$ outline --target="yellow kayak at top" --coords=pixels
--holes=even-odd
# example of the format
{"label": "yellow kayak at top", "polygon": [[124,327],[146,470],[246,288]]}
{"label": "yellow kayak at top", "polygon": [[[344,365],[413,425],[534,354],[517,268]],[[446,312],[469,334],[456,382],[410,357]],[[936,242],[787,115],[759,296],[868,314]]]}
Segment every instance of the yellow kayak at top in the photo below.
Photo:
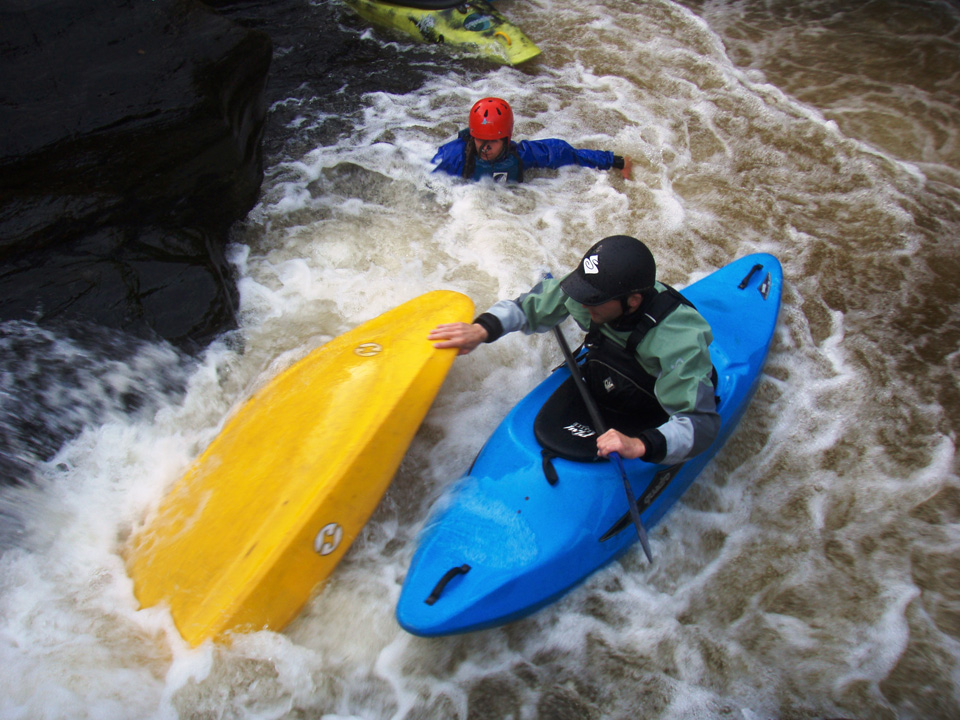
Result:
{"label": "yellow kayak at top", "polygon": [[486,0],[406,0],[414,6],[375,0],[345,0],[359,15],[373,23],[397,29],[425,42],[453,45],[495,61],[510,65],[517,65],[540,54],[539,48],[517,27],[510,22]]}
{"label": "yellow kayak at top", "polygon": [[333,571],[376,507],[434,399],[457,353],[455,349],[436,350],[426,336],[438,323],[471,321],[474,306],[468,297],[452,291],[434,291],[414,299],[328,342],[271,380],[230,417],[219,434],[180,479],[133,538],[125,556],[137,598],[144,607],[166,602],[181,636],[193,645],[232,631],[282,629],[300,611],[318,585]]}

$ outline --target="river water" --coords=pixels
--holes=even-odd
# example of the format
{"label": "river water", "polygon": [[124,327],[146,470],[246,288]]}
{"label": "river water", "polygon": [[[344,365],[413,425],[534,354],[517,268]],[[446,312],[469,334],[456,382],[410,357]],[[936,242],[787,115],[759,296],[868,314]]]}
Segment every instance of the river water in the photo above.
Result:
{"label": "river water", "polygon": [[[18,329],[3,340],[20,344],[20,363],[2,373],[5,399],[34,407],[16,391],[23,364],[58,368],[42,390],[59,410],[28,418],[36,429],[63,421],[72,437],[51,460],[23,460],[32,481],[2,489],[3,543],[0,577],[0,718],[214,718],[437,719],[954,718],[960,716],[960,484],[956,452],[960,331],[960,4],[946,0],[647,0],[504,0],[501,6],[543,49],[542,57],[517,70],[458,58],[365,28],[342,8],[343,28],[374,56],[381,48],[417,64],[426,79],[409,91],[365,93],[333,123],[325,105],[297,95],[276,101],[263,199],[237,233],[231,252],[241,277],[241,329],[192,361],[148,343],[107,361],[80,341]],[[549,337],[510,337],[458,359],[384,500],[325,588],[286,631],[239,635],[231,645],[185,646],[162,609],[139,610],[120,555],[126,538],[216,432],[231,409],[278,369],[353,326],[422,292],[445,287],[470,294],[480,308],[526,289],[546,270],[569,269],[596,238],[631,233],[650,243],[665,281],[682,287],[740,255],[761,250],[779,256],[786,270],[783,308],[765,376],[740,428],[679,504],[650,534],[656,563],[648,565],[638,547],[553,605],[509,626],[463,636],[425,640],[407,635],[392,613],[421,524],[510,407],[560,361]],[[432,151],[461,128],[471,102],[487,94],[507,97],[517,111],[517,137],[556,137],[635,158],[634,178],[576,168],[533,173],[522,187],[470,184],[429,173]]]}

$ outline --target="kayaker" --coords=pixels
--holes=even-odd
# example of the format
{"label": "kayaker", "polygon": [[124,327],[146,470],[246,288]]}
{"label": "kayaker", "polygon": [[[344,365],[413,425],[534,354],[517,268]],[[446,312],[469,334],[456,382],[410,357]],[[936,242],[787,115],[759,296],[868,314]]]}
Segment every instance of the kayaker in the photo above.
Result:
{"label": "kayaker", "polygon": [[523,182],[525,170],[532,168],[557,168],[569,165],[575,165],[603,170],[619,169],[624,179],[631,179],[633,162],[627,157],[616,155],[612,152],[575,148],[563,140],[555,139],[513,141],[514,116],[510,106],[504,99],[489,97],[476,102],[469,113],[469,127],[461,131],[457,138],[441,146],[432,161],[437,166],[435,170],[475,180],[490,176],[497,182]]}
{"label": "kayaker", "polygon": [[656,280],[656,265],[650,250],[637,238],[621,235],[604,238],[589,249],[575,270],[562,279],[547,278],[515,300],[501,300],[471,323],[440,324],[429,336],[436,348],[458,348],[461,356],[512,331],[547,332],[570,315],[587,334],[586,344],[585,379],[600,407],[651,418],[646,427],[634,437],[617,430],[615,425],[597,438],[598,455],[605,458],[615,451],[625,458],[640,458],[651,463],[676,464],[697,454],[711,445],[720,428],[713,367],[709,350],[712,334],[709,324],[678,292]]}

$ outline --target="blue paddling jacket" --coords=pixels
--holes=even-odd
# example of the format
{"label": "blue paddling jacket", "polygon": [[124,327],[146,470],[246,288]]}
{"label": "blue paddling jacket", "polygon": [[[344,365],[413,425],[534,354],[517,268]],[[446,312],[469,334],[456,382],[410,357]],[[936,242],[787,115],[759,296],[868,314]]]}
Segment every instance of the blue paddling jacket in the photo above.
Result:
{"label": "blue paddling jacket", "polygon": [[531,168],[558,168],[569,165],[575,165],[603,170],[624,168],[624,159],[612,152],[575,148],[565,141],[557,139],[525,140],[518,143],[511,141],[506,152],[495,162],[486,162],[478,157],[471,173],[466,172],[466,151],[471,138],[469,129],[460,132],[457,138],[441,146],[432,161],[436,166],[435,171],[443,171],[449,174],[478,180],[484,177],[492,177],[499,182],[522,182],[525,169]]}

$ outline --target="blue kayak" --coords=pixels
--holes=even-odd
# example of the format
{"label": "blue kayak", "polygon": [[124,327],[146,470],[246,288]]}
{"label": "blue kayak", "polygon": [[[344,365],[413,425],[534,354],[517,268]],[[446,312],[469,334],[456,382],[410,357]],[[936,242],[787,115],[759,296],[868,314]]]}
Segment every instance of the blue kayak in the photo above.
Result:
{"label": "blue kayak", "polygon": [[[565,367],[558,369],[515,406],[486,443],[469,472],[442,502],[423,530],[402,589],[396,612],[399,623],[408,632],[425,637],[479,630],[518,619],[546,605],[630,548],[639,539],[630,518],[624,485],[615,465],[606,461],[571,461],[544,451],[533,429],[539,412],[570,376]],[[772,254],[752,254],[727,265],[681,291],[710,323],[714,337],[710,352],[717,372],[721,431],[713,444],[701,454],[677,466],[656,465],[637,460],[623,461],[645,529],[654,526],[678,500],[734,430],[756,388],[770,346],[779,311],[783,268]]]}

